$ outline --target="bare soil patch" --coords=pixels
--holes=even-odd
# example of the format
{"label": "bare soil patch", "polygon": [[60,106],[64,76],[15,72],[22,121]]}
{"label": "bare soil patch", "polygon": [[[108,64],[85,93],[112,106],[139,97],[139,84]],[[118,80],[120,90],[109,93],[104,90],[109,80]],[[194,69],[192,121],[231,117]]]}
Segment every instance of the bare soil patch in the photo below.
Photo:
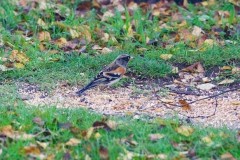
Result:
{"label": "bare soil patch", "polygon": [[172,85],[161,85],[152,82],[149,86],[149,82],[144,84],[142,83],[127,86],[127,87],[110,88],[103,90],[97,88],[87,91],[85,95],[79,97],[74,94],[78,88],[66,85],[59,84],[57,88],[49,93],[40,90],[38,86],[25,83],[18,83],[20,97],[29,105],[37,106],[50,105],[60,107],[84,107],[97,112],[108,115],[131,115],[135,118],[138,118],[143,115],[151,117],[172,118],[170,117],[178,116],[182,119],[194,124],[200,124],[204,126],[209,126],[220,127],[225,126],[229,128],[238,129],[240,128],[240,91],[238,90],[226,93],[210,99],[207,99],[190,104],[191,109],[186,109],[174,105],[179,105],[179,100],[185,99],[187,103],[211,95],[219,93],[219,88],[209,91],[190,90],[188,92],[186,88],[178,88],[172,91],[167,90],[175,87]]}

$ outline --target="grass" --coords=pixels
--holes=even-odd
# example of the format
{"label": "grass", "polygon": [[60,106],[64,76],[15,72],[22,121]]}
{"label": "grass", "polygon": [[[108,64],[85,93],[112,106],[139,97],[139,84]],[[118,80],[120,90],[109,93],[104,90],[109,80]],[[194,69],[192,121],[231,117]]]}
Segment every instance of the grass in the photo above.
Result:
{"label": "grass", "polygon": [[[55,155],[54,159],[61,159],[69,153],[74,158],[83,159],[88,155],[93,159],[99,159],[99,149],[102,145],[107,149],[111,160],[124,155],[134,153],[135,159],[146,159],[151,155],[164,154],[169,159],[193,158],[194,156],[183,151],[194,151],[197,157],[204,159],[211,157],[215,159],[228,152],[232,154],[236,159],[240,158],[239,150],[240,146],[236,139],[237,132],[224,128],[217,129],[213,128],[201,128],[201,126],[191,126],[195,131],[188,136],[183,136],[175,130],[182,125],[177,119],[171,120],[163,120],[155,119],[151,121],[146,119],[134,120],[132,116],[120,117],[107,117],[115,121],[119,124],[116,130],[108,131],[104,129],[95,130],[89,139],[83,136],[95,121],[100,121],[106,117],[85,110],[76,108],[60,109],[54,106],[34,107],[27,105],[18,98],[17,89],[15,82],[20,81],[37,84],[46,90],[54,89],[58,82],[67,82],[72,85],[83,85],[90,81],[102,68],[116,58],[119,54],[126,53],[130,54],[135,58],[129,63],[128,72],[138,77],[151,78],[159,78],[173,74],[171,69],[173,65],[181,63],[189,65],[200,60],[206,70],[216,66],[239,66],[240,54],[240,45],[239,32],[230,36],[223,30],[217,38],[211,34],[207,37],[216,41],[224,41],[228,39],[231,43],[224,45],[215,45],[211,47],[196,47],[197,41],[190,42],[182,40],[178,42],[173,41],[175,35],[181,31],[181,21],[172,21],[171,16],[151,17],[151,10],[137,10],[132,14],[126,10],[122,13],[116,11],[114,16],[105,21],[100,20],[98,11],[93,9],[84,17],[78,16],[74,13],[80,2],[76,1],[72,4],[66,0],[62,4],[43,10],[37,8],[29,10],[19,5],[15,5],[11,0],[0,1],[0,65],[6,65],[9,61],[5,62],[2,58],[8,58],[13,49],[24,52],[30,60],[22,69],[15,69],[8,71],[0,71],[0,130],[9,124],[17,131],[25,132],[29,134],[36,134],[43,130],[47,131],[30,140],[15,140],[0,136],[0,159],[26,159],[28,155],[24,154],[24,147],[37,143],[37,141],[50,143],[46,149],[40,148],[41,153],[48,156]],[[170,6],[171,10],[180,12],[186,21],[185,29],[190,29],[195,25],[200,27],[209,34],[213,26],[219,26],[219,22],[213,18],[218,10],[229,11],[229,16],[222,19],[220,25],[221,29],[234,27],[239,19],[231,3],[225,2],[217,5],[204,7],[191,5],[186,10],[173,4]],[[56,39],[64,37],[69,42],[75,41],[69,30],[83,25],[88,26],[87,30],[91,35],[90,43],[84,38],[78,37],[78,48],[66,51],[55,43]],[[39,41],[38,34],[42,31],[49,31],[52,40],[43,42]],[[96,44],[102,47],[113,48],[112,53],[104,54],[92,48]],[[66,146],[66,142],[73,137],[82,141],[78,146]],[[165,136],[155,142],[149,140],[149,134],[159,133]],[[32,121],[35,117],[39,117],[46,123],[41,127]],[[102,36],[98,30],[108,34],[112,37],[107,41],[102,40]],[[163,54],[173,54],[172,59],[164,60],[159,57]],[[64,129],[61,125],[65,125],[70,122],[74,128]],[[229,77],[239,79],[229,72],[221,78]],[[47,24],[43,26],[38,24],[40,17]],[[122,143],[119,139],[126,139],[128,136],[130,143]],[[147,44],[148,40],[158,39],[156,43]],[[213,143],[202,141],[204,137],[209,138]],[[84,53],[79,53],[80,48],[86,46]],[[131,77],[126,80],[122,80],[119,84],[131,81]],[[97,132],[101,135],[99,139],[95,138]],[[40,44],[45,46],[44,50],[40,49]],[[163,23],[168,27],[160,28]],[[136,94],[142,91],[136,90]],[[58,8],[59,13],[55,13]]]}
{"label": "grass", "polygon": [[[81,109],[72,108],[64,109],[55,108],[54,106],[40,107],[39,108],[27,106],[20,101],[15,101],[14,105],[7,107],[4,105],[1,106],[0,129],[10,124],[14,129],[14,130],[30,134],[35,134],[39,135],[30,140],[18,140],[4,139],[5,143],[0,143],[2,151],[0,157],[4,157],[8,159],[26,159],[27,156],[24,152],[24,147],[28,146],[32,144],[37,144],[37,141],[48,143],[47,148],[43,149],[41,147],[40,151],[46,156],[54,155],[56,159],[61,159],[68,151],[72,157],[83,159],[87,155],[94,159],[99,159],[99,150],[100,146],[104,146],[108,151],[110,159],[116,159],[122,155],[127,155],[126,151],[134,153],[136,159],[147,159],[147,156],[154,155],[163,154],[167,156],[167,159],[172,159],[184,156],[184,150],[185,151],[194,150],[196,157],[207,158],[214,158],[219,157],[223,154],[229,152],[236,158],[240,157],[238,150],[240,146],[236,139],[236,132],[225,129],[204,128],[193,126],[194,132],[189,136],[184,136],[176,132],[176,129],[182,124],[177,119],[173,120],[166,120],[156,119],[151,121],[147,120],[134,120],[131,116],[123,117],[107,117],[117,122],[119,126],[114,130],[109,131],[104,129],[98,129],[93,132],[91,138],[85,138],[83,133],[92,126],[95,121],[100,121],[107,118],[100,115]],[[71,138],[76,138],[82,141],[76,146],[67,146],[66,143]],[[164,135],[164,137],[154,142],[149,139],[149,134],[155,134],[158,133]],[[38,126],[33,120],[38,117],[46,124],[43,126]],[[124,143],[119,140],[128,137],[133,134],[133,138],[128,138],[133,142]],[[211,140],[211,143],[205,142],[201,139],[208,136]],[[97,132],[100,134],[100,138],[95,138]],[[43,134],[39,134],[43,130],[48,133]],[[67,123],[71,123],[71,128],[68,127]],[[186,154],[185,156],[192,156]]]}

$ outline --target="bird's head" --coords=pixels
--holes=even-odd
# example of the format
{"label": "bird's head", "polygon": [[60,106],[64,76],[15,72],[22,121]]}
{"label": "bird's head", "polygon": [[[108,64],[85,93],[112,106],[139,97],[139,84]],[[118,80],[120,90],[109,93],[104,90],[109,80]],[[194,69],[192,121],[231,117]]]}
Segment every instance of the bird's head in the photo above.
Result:
{"label": "bird's head", "polygon": [[121,54],[123,55],[119,55],[116,59],[117,60],[115,60],[117,64],[123,66],[127,66],[127,65],[131,58],[132,60],[132,58],[130,55],[126,54]]}

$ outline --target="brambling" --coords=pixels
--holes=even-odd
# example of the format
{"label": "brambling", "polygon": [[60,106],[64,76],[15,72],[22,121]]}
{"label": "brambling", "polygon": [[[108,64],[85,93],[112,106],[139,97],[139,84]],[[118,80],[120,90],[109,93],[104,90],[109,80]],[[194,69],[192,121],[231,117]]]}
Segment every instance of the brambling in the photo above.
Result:
{"label": "brambling", "polygon": [[127,54],[124,54],[120,55],[110,64],[102,69],[100,72],[90,83],[80,90],[75,93],[79,96],[87,90],[97,86],[100,85],[110,86],[120,80],[126,72],[127,66],[129,61],[132,57]]}

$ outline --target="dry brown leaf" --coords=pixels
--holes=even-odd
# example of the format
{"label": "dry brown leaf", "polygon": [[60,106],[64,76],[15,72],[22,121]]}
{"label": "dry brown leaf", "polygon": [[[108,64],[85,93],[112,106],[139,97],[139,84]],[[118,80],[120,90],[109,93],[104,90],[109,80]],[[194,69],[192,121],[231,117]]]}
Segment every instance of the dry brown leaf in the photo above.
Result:
{"label": "dry brown leaf", "polygon": [[10,55],[9,58],[9,59],[11,62],[15,62],[25,64],[30,61],[29,60],[29,59],[26,54],[22,52],[17,50],[13,50]]}
{"label": "dry brown leaf", "polygon": [[187,137],[191,135],[192,135],[192,134],[194,131],[194,129],[189,126],[181,125],[183,126],[181,126],[177,128],[176,127],[176,132]]}
{"label": "dry brown leaf", "polygon": [[87,133],[85,137],[87,139],[88,139],[92,136],[94,129],[94,127],[90,127],[87,131]]}
{"label": "dry brown leaf", "polygon": [[238,106],[239,105],[240,107],[240,101],[232,101],[231,104],[234,105]]}
{"label": "dry brown leaf", "polygon": [[41,154],[40,150],[37,146],[33,145],[29,146],[27,146],[23,148],[25,154],[28,155],[40,155]]}
{"label": "dry brown leaf", "polygon": [[101,39],[102,41],[107,42],[108,42],[110,37],[108,33],[103,33],[103,35]]}
{"label": "dry brown leaf", "polygon": [[110,128],[113,130],[116,130],[118,125],[115,121],[109,120],[107,121],[106,122],[106,123],[109,127]]}
{"label": "dry brown leaf", "polygon": [[204,73],[205,71],[201,63],[199,62],[197,62],[193,64],[192,65],[187,67],[183,69],[182,70],[182,71],[187,72],[193,72]]}
{"label": "dry brown leaf", "polygon": [[155,134],[150,134],[148,135],[151,142],[152,141],[158,141],[158,140],[163,138],[164,136],[165,138],[165,135],[157,133]]}
{"label": "dry brown leaf", "polygon": [[173,99],[169,99],[164,98],[160,99],[162,102],[167,103],[173,103],[175,101]]}
{"label": "dry brown leaf", "polygon": [[106,21],[110,18],[114,16],[114,15],[113,11],[109,10],[110,11],[106,11],[103,15],[101,20],[104,21]]}
{"label": "dry brown leaf", "polygon": [[200,84],[195,87],[199,88],[197,89],[209,91],[210,90],[216,87],[217,86],[211,83],[203,83],[205,84]]}
{"label": "dry brown leaf", "polygon": [[236,160],[231,153],[228,152],[222,155],[221,156],[221,160]]}
{"label": "dry brown leaf", "polygon": [[71,138],[67,143],[66,141],[66,145],[69,146],[76,146],[82,142],[80,140],[75,138]]}
{"label": "dry brown leaf", "polygon": [[68,44],[67,40],[64,38],[62,37],[58,39],[55,41],[55,44],[59,46],[60,47],[62,47],[66,45],[67,44]]}
{"label": "dry brown leaf", "polygon": [[77,38],[81,35],[74,29],[71,29],[70,27],[69,31],[72,38],[72,39]]}
{"label": "dry brown leaf", "polygon": [[38,33],[38,37],[39,41],[50,41],[51,39],[50,33],[46,31],[43,31]]}
{"label": "dry brown leaf", "polygon": [[165,60],[172,59],[170,58],[174,55],[170,54],[161,54],[160,57],[161,59]]}
{"label": "dry brown leaf", "polygon": [[224,66],[220,69],[223,70],[232,70],[232,67],[230,66]]}
{"label": "dry brown leaf", "polygon": [[209,145],[211,145],[213,142],[211,138],[209,137],[211,136],[206,136],[201,139],[204,143],[205,143]]}
{"label": "dry brown leaf", "polygon": [[218,83],[219,85],[230,84],[234,82],[234,79],[226,79]]}
{"label": "dry brown leaf", "polygon": [[109,154],[108,149],[102,146],[100,146],[99,151],[99,155],[102,160],[108,160],[109,158]]}
{"label": "dry brown leaf", "polygon": [[44,28],[48,27],[47,26],[45,22],[40,18],[39,18],[37,22],[38,25]]}
{"label": "dry brown leaf", "polygon": [[23,133],[17,132],[19,131],[14,131],[11,125],[6,125],[8,126],[5,126],[0,129],[0,133],[12,139],[17,140],[29,140],[35,137],[34,136],[34,135]]}
{"label": "dry brown leaf", "polygon": [[105,47],[101,50],[101,53],[105,54],[110,53],[113,51],[109,48]]}
{"label": "dry brown leaf", "polygon": [[193,35],[197,37],[199,37],[204,34],[204,32],[200,27],[196,26],[195,25],[192,32],[192,36]]}
{"label": "dry brown leaf", "polygon": [[102,46],[101,48],[99,45],[95,45],[91,48],[94,50],[102,50]]}
{"label": "dry brown leaf", "polygon": [[179,100],[180,105],[181,105],[183,110],[191,110],[191,106],[185,101],[187,100]]}
{"label": "dry brown leaf", "polygon": [[36,141],[37,144],[44,149],[46,149],[49,144],[48,142],[44,142]]}
{"label": "dry brown leaf", "polygon": [[232,70],[232,74],[240,74],[240,67],[233,67]]}

